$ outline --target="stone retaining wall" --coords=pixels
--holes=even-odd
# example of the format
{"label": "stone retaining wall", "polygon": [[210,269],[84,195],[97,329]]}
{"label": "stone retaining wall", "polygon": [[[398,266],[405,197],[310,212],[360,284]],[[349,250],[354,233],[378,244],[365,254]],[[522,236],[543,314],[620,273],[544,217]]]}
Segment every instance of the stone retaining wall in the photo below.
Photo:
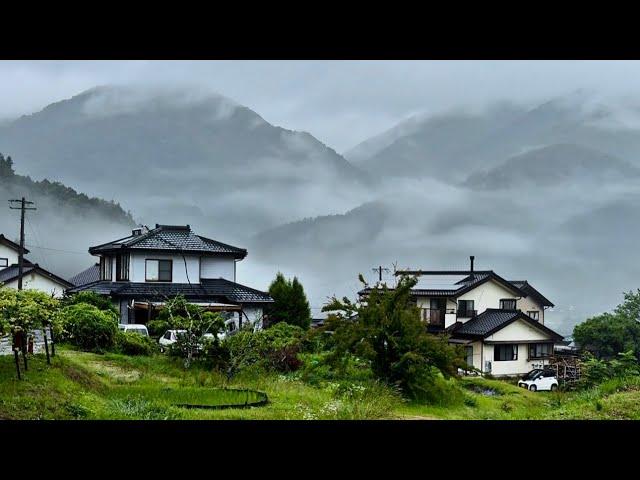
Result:
{"label": "stone retaining wall", "polygon": [[[44,342],[44,338],[42,330],[37,330],[33,332],[33,354],[45,352]],[[6,335],[4,336],[0,336],[0,355],[13,355],[12,346],[12,340],[10,335]],[[51,338],[50,333],[51,332],[47,331],[47,339],[49,343],[49,347],[51,350]]]}

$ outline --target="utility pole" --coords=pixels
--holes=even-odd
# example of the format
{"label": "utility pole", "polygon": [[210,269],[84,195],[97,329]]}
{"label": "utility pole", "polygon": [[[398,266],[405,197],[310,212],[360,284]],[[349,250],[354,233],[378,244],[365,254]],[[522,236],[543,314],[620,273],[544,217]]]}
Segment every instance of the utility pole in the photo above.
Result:
{"label": "utility pole", "polygon": [[[20,209],[21,211],[20,243],[19,260],[18,290],[22,290],[23,282],[24,252],[24,245],[25,241],[24,234],[25,212],[27,210],[36,210],[36,207],[28,206],[29,205],[34,205],[34,202],[28,201],[23,197],[19,200],[15,199],[13,200],[9,200],[10,206],[9,208],[15,210]],[[21,206],[13,206],[19,203]]]}

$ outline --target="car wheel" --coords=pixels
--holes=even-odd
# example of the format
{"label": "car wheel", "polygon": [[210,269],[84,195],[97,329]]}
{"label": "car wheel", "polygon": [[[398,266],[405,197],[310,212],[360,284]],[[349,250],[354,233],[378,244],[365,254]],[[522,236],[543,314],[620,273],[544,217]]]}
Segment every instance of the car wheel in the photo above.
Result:
{"label": "car wheel", "polygon": [[558,390],[558,386],[557,384],[552,384],[554,385],[551,385],[550,389],[553,393],[554,392]]}
{"label": "car wheel", "polygon": [[536,385],[531,385],[529,388],[530,391],[535,392],[537,391],[537,389]]}

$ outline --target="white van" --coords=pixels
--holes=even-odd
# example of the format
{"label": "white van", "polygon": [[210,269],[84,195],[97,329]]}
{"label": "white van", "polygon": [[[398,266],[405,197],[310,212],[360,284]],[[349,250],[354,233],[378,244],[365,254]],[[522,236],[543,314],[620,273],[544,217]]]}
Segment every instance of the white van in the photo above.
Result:
{"label": "white van", "polygon": [[120,324],[119,327],[121,331],[127,332],[131,332],[139,334],[143,336],[147,336],[148,338],[149,334],[147,328],[144,324]]}
{"label": "white van", "polygon": [[556,377],[556,373],[552,370],[534,369],[529,372],[518,382],[518,386],[529,390],[533,392],[546,390],[547,391],[557,391],[559,384]]}

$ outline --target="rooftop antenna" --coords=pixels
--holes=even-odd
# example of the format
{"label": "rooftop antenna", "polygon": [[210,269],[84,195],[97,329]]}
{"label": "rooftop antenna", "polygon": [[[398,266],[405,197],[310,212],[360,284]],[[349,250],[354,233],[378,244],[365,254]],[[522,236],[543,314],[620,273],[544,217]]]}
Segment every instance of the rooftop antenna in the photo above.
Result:
{"label": "rooftop antenna", "polygon": [[380,266],[376,267],[378,268],[373,268],[372,271],[378,273],[379,281],[380,282],[382,282],[382,272],[389,273],[390,271],[390,269]]}

